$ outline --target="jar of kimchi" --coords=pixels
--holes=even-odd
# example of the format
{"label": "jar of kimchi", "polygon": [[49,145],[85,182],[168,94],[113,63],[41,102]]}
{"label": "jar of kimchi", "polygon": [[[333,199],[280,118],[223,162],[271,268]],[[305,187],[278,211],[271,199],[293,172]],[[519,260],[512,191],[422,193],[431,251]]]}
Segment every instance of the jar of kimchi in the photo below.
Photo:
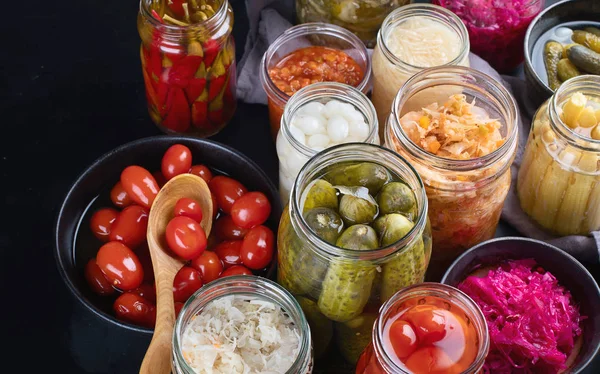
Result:
{"label": "jar of kimchi", "polygon": [[149,113],[154,123],[163,131],[169,133],[182,133],[204,137],[213,135],[220,131],[233,117],[236,107],[236,71],[234,38],[231,34],[233,23],[233,12],[227,0],[209,0],[165,1],[141,0],[137,24],[142,42],[140,52]]}
{"label": "jar of kimchi", "polygon": [[511,183],[510,166],[516,153],[518,132],[516,103],[505,87],[489,76],[473,69],[462,67],[436,67],[421,72],[410,78],[397,94],[387,124],[385,135],[386,146],[404,156],[415,168],[423,180],[429,202],[429,216],[432,228],[433,242],[432,262],[439,261],[447,264],[467,249],[494,236],[504,202]]}

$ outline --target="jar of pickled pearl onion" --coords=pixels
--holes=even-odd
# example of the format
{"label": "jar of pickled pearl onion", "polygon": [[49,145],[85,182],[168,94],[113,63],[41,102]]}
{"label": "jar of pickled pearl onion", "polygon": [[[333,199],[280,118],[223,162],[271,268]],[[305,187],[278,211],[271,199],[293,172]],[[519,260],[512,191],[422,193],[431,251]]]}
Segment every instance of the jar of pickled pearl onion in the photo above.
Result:
{"label": "jar of pickled pearl onion", "polygon": [[289,195],[296,177],[306,162],[318,152],[335,145],[354,142],[380,144],[377,117],[373,104],[362,92],[355,88],[341,83],[324,82],[313,84],[302,89],[292,96],[285,107],[281,122],[281,126],[276,141],[276,145],[279,162],[279,177],[280,195],[285,206],[289,199]]}

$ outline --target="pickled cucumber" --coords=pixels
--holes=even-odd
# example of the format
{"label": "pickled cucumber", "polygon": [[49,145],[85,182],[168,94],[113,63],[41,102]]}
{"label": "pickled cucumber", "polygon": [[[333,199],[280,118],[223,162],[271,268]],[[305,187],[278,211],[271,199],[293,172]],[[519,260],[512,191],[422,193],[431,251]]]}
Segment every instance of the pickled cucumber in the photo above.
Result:
{"label": "pickled cucumber", "polygon": [[315,208],[307,212],[304,216],[305,221],[318,237],[327,242],[334,245],[341,234],[343,230],[344,224],[340,217],[333,209],[320,207],[322,208]]}
{"label": "pickled cucumber", "polygon": [[303,214],[314,208],[321,207],[337,210],[338,208],[338,201],[337,192],[333,186],[328,182],[321,179],[317,179],[307,186],[303,195]]}
{"label": "pickled cucumber", "polygon": [[323,177],[333,185],[338,185],[351,187],[360,186],[366,187],[369,189],[369,193],[373,196],[377,194],[383,185],[391,180],[391,176],[388,170],[384,167],[375,163],[365,162],[348,165],[342,165],[333,168]]}
{"label": "pickled cucumber", "polygon": [[333,336],[333,322],[326,318],[319,310],[316,302],[307,298],[300,296],[295,296],[304,313],[310,327],[313,339],[313,349],[315,358],[319,358],[326,351]]}
{"label": "pickled cucumber", "polygon": [[381,214],[398,213],[402,213],[410,217],[409,218],[413,219],[416,212],[416,202],[414,193],[405,183],[399,182],[391,182],[384,185],[376,198]]}
{"label": "pickled cucumber", "polygon": [[570,61],[578,68],[586,72],[593,74],[600,75],[600,54],[593,51],[583,46],[573,46],[567,51],[567,55]]}
{"label": "pickled cucumber", "polygon": [[401,214],[396,213],[392,213],[380,217],[374,222],[373,227],[380,239],[380,246],[385,247],[394,243],[401,239],[411,230],[414,225],[410,220]]}
{"label": "pickled cucumber", "polygon": [[600,37],[600,29],[595,27],[587,27],[583,29],[585,30],[585,31],[593,34]]}
{"label": "pickled cucumber", "polygon": [[386,301],[401,289],[414,284],[423,282],[427,265],[427,260],[425,254],[425,245],[422,237],[419,237],[414,244],[397,254],[395,258],[383,265],[382,278],[380,293],[382,303]]}
{"label": "pickled cucumber", "polygon": [[379,209],[376,203],[353,195],[343,195],[339,204],[339,212],[345,224],[349,225],[360,224],[369,224],[377,217]]}
{"label": "pickled cucumber", "polygon": [[551,40],[546,42],[544,50],[544,61],[546,69],[548,80],[549,85],[552,90],[556,90],[560,86],[560,82],[558,78],[557,71],[557,66],[562,56],[563,51],[563,47],[561,43]]}
{"label": "pickled cucumber", "polygon": [[557,69],[558,78],[563,82],[567,81],[567,80],[577,76],[581,74],[575,65],[567,58],[563,58],[558,62]]}
{"label": "pickled cucumber", "polygon": [[346,360],[354,365],[356,364],[362,352],[372,340],[372,334],[373,326],[377,318],[377,315],[373,313],[365,313],[344,323],[335,323],[336,341],[342,355]]}
{"label": "pickled cucumber", "polygon": [[580,30],[575,30],[572,35],[572,40],[577,43],[582,45],[596,52],[600,53],[600,36],[595,35],[589,32]]}

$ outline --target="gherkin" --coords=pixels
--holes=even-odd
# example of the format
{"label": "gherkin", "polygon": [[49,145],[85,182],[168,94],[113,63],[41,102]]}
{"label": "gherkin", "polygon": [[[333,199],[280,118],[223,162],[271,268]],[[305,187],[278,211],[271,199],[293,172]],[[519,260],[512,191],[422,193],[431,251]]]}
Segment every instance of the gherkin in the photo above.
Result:
{"label": "gherkin", "polygon": [[302,208],[304,214],[312,209],[319,207],[329,208],[334,210],[338,210],[338,201],[337,192],[333,186],[328,182],[321,179],[317,179],[308,185],[302,195],[304,203]]}
{"label": "gherkin", "polygon": [[353,164],[341,165],[334,167],[327,172],[323,177],[333,185],[338,185],[352,187],[360,186],[367,187],[371,195],[375,196],[384,184],[390,181],[392,177],[388,170],[384,167],[375,163],[367,162]]}

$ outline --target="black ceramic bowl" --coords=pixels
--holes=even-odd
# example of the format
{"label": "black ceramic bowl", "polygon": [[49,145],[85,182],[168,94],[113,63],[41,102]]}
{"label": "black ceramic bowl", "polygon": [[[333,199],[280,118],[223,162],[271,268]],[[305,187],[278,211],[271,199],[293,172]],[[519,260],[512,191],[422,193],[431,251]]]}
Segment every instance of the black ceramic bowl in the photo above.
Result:
{"label": "black ceramic bowl", "polygon": [[[120,146],[99,158],[80,175],[68,192],[59,212],[55,228],[55,255],[61,276],[76,298],[95,315],[123,328],[150,334],[152,330],[117,320],[112,313],[112,304],[114,297],[101,297],[92,292],[84,277],[84,267],[88,260],[94,256],[102,243],[93,237],[89,228],[89,219],[97,207],[112,206],[109,197],[109,192],[113,185],[119,180],[121,171],[127,166],[134,164],[142,166],[151,171],[160,170],[161,160],[164,153],[170,146],[177,143],[186,145],[192,152],[194,164],[206,164],[215,173],[228,175],[240,181],[251,191],[260,191],[266,194],[272,205],[272,212],[266,224],[276,233],[282,209],[278,191],[265,173],[251,160],[237,151],[224,145],[212,141],[178,136],[156,136],[142,139]],[[276,270],[275,260],[264,276],[273,278]]]}
{"label": "black ceramic bowl", "polygon": [[545,71],[536,71],[533,62],[533,51],[537,41],[540,36],[550,29],[558,25],[569,22],[586,21],[600,21],[600,1],[596,0],[566,0],[557,3],[545,9],[535,18],[531,22],[526,33],[524,41],[524,48],[525,62],[524,71],[527,84],[528,96],[532,98],[534,104],[539,105],[553,94],[553,92],[541,77],[545,74]]}
{"label": "black ceramic bowl", "polygon": [[579,354],[568,373],[572,374],[581,373],[599,351],[600,345],[600,289],[591,274],[576,259],[560,249],[541,241],[520,237],[504,237],[487,241],[473,247],[461,255],[448,269],[441,282],[447,284],[455,286],[480,266],[493,265],[505,260],[533,258],[541,267],[550,272],[558,279],[559,283],[568,289],[580,307],[581,315],[588,317],[582,321],[583,339],[583,345]]}

